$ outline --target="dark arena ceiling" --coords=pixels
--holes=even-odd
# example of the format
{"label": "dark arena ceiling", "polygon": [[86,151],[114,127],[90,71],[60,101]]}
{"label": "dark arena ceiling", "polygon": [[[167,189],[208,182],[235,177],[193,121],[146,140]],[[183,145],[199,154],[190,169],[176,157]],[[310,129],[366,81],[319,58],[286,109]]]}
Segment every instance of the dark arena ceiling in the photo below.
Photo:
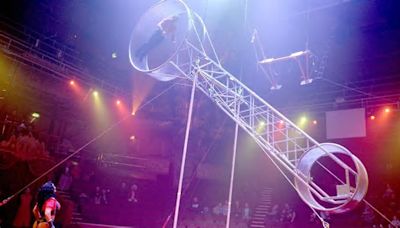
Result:
{"label": "dark arena ceiling", "polygon": [[[273,0],[269,1],[245,0],[188,0],[187,4],[200,14],[208,27],[216,48],[226,68],[268,101],[285,112],[295,112],[299,110],[320,112],[341,107],[377,106],[387,104],[398,104],[400,92],[400,2],[395,0]],[[156,1],[98,0],[83,1],[77,0],[44,0],[40,1],[20,0],[6,0],[0,2],[1,29],[12,34],[14,28],[40,36],[42,40],[54,41],[74,50],[81,61],[81,66],[90,71],[92,75],[108,82],[126,91],[132,90],[132,75],[137,73],[129,63],[128,56],[128,45],[130,34],[141,14]],[[300,86],[295,64],[287,63],[278,66],[277,78],[283,86],[281,90],[271,91],[269,82],[259,69],[253,46],[250,41],[255,28],[257,31],[265,54],[268,58],[284,56],[308,48],[313,54],[311,75],[314,79],[314,83],[304,86]],[[112,52],[118,57],[112,59]]]}

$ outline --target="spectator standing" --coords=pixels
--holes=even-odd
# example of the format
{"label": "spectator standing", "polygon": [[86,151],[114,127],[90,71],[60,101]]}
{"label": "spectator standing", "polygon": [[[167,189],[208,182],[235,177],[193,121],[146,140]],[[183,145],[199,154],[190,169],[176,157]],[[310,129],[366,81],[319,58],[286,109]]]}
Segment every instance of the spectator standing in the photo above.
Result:
{"label": "spectator standing", "polygon": [[72,182],[72,174],[71,176],[69,167],[65,167],[65,169],[63,173],[61,175],[60,179],[58,183],[58,188],[63,191],[65,191],[69,190]]}
{"label": "spectator standing", "polygon": [[241,208],[240,203],[239,201],[235,201],[235,203],[233,207],[232,208],[233,213],[236,218],[239,218],[241,214]]}
{"label": "spectator standing", "polygon": [[243,219],[247,221],[250,220],[250,212],[251,214],[250,208],[248,203],[246,202],[244,207],[243,210]]}
{"label": "spectator standing", "polygon": [[280,205],[276,204],[271,208],[271,211],[267,212],[266,215],[265,219],[266,219],[265,223],[270,225],[273,224],[277,223],[279,220],[278,216],[279,214],[279,206]]}
{"label": "spectator standing", "polygon": [[373,223],[375,218],[375,216],[371,208],[370,207],[366,205],[363,211],[362,216],[363,220],[365,225],[370,227]]}
{"label": "spectator standing", "polygon": [[218,203],[213,209],[213,214],[218,216],[221,215],[222,215],[222,203]]}
{"label": "spectator standing", "polygon": [[283,208],[281,212],[281,216],[280,221],[284,223],[293,223],[295,218],[295,213],[289,205],[289,204],[286,203]]}
{"label": "spectator standing", "polygon": [[101,196],[102,198],[101,193],[101,191],[100,186],[96,186],[94,197],[94,204],[96,205],[100,205],[101,203]]}
{"label": "spectator standing", "polygon": [[191,207],[191,211],[195,213],[198,213],[199,212],[201,207],[200,208],[200,204],[199,201],[197,197],[194,197],[192,200]]}
{"label": "spectator standing", "polygon": [[31,221],[31,205],[32,197],[31,192],[29,188],[28,187],[20,197],[20,204],[16,215],[13,222],[13,226],[16,227],[30,227]]}
{"label": "spectator standing", "polygon": [[129,195],[128,202],[137,203],[138,201],[137,196],[137,192],[138,186],[135,184],[134,183],[131,187]]}

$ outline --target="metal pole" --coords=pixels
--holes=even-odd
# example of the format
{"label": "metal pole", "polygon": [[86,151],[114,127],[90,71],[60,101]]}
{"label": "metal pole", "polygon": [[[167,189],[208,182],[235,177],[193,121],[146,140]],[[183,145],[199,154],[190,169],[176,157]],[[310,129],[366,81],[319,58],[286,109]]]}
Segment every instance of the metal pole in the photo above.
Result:
{"label": "metal pole", "polygon": [[[228,202],[228,210],[227,215],[226,228],[229,228],[230,226],[231,211],[232,201],[233,185],[235,170],[236,161],[237,147],[238,129],[238,122],[236,122],[235,128],[235,132],[233,149],[233,153],[231,171],[230,184]],[[239,109],[239,105],[235,106]],[[237,113],[239,112],[237,109]],[[235,101],[238,102],[238,101],[239,100]]]}
{"label": "metal pole", "polygon": [[229,228],[230,224],[231,211],[232,199],[233,185],[235,166],[236,160],[237,146],[238,128],[238,123],[236,123],[235,130],[235,134],[233,152],[232,165],[231,172],[230,185],[228,203],[228,211],[227,215],[226,228]]}
{"label": "metal pole", "polygon": [[177,228],[177,225],[179,213],[180,203],[182,190],[184,171],[186,159],[187,149],[188,144],[189,134],[191,123],[193,107],[193,104],[195,92],[196,83],[197,79],[197,72],[194,76],[192,88],[190,101],[188,114],[188,118],[186,128],[184,143],[183,152],[180,171],[179,181],[177,195],[175,210],[174,217],[173,228]]}

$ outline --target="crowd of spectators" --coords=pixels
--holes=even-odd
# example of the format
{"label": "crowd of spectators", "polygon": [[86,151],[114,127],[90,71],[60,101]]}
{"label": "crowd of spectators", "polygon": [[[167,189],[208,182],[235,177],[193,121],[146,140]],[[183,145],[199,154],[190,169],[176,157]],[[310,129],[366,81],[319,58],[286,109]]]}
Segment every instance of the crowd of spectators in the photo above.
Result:
{"label": "crowd of spectators", "polygon": [[[184,213],[180,227],[220,227],[225,225],[228,212],[228,201],[220,202],[209,202],[206,200],[201,200],[197,197],[193,197],[193,199],[185,205],[185,209]],[[237,200],[232,203],[231,210],[231,227],[247,227],[248,224],[251,217],[252,210],[247,202],[242,202]]]}
{"label": "crowd of spectators", "polygon": [[[198,180],[193,186],[186,191],[183,197],[182,202],[179,222],[178,223],[179,227],[225,227],[227,220],[229,205],[228,199],[227,185],[222,182],[218,183],[208,180]],[[252,218],[254,211],[254,206],[257,205],[257,201],[259,197],[259,190],[258,185],[251,182],[246,181],[235,186],[235,188],[233,192],[230,213],[230,227],[248,227]]]}
{"label": "crowd of spectators", "polygon": [[0,149],[5,152],[9,152],[19,159],[24,160],[30,160],[38,158],[48,158],[49,154],[46,148],[44,141],[40,139],[35,131],[34,121],[34,117],[30,117],[22,118],[18,116],[15,110],[10,113],[2,112],[0,116],[2,120],[1,124],[0,135],[1,139],[0,144]]}
{"label": "crowd of spectators", "polygon": [[117,178],[112,174],[104,170],[104,166],[99,168],[97,162],[88,160],[79,162],[71,162],[66,165],[60,173],[57,183],[57,187],[64,194],[68,194],[76,204],[76,212],[80,213],[85,222],[102,223],[107,224],[118,225],[137,224],[134,220],[140,216],[139,205],[143,206],[145,202],[141,202],[141,198],[139,197],[140,183],[130,178],[119,177]]}
{"label": "crowd of spectators", "polygon": [[[267,213],[265,219],[265,227],[296,227],[299,225],[303,225],[307,227],[321,227],[322,225],[320,219],[331,226],[337,227],[390,228],[400,227],[400,222],[399,218],[400,212],[398,204],[397,206],[398,199],[394,189],[388,184],[383,188],[385,189],[377,188],[371,189],[367,200],[374,206],[362,203],[352,211],[341,215],[331,214],[324,212],[317,212],[317,214],[309,210],[305,204],[298,199],[293,200],[290,204],[286,201],[276,202],[274,204]],[[375,210],[376,209],[390,220],[390,223]]]}
{"label": "crowd of spectators", "polygon": [[294,209],[288,204],[290,203],[284,203],[282,207],[281,208],[279,204],[274,204],[271,208],[269,212],[267,212],[265,219],[265,223],[267,226],[271,226],[288,225],[293,224],[296,217],[296,213]]}

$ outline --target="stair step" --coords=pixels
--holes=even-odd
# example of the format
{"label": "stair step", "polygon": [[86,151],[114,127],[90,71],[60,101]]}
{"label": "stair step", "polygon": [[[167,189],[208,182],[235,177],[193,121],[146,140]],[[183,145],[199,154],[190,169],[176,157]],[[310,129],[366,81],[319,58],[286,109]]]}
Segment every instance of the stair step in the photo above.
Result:
{"label": "stair step", "polygon": [[253,218],[252,221],[260,221],[264,222],[265,218],[266,217],[255,217],[257,218]]}
{"label": "stair step", "polygon": [[264,224],[264,220],[256,221],[253,220],[251,223],[254,224]]}
{"label": "stair step", "polygon": [[256,224],[251,224],[250,227],[258,227],[263,228],[266,226],[262,225]]}
{"label": "stair step", "polygon": [[268,210],[255,210],[255,213],[261,214],[265,214],[264,215],[268,213],[270,211]]}

